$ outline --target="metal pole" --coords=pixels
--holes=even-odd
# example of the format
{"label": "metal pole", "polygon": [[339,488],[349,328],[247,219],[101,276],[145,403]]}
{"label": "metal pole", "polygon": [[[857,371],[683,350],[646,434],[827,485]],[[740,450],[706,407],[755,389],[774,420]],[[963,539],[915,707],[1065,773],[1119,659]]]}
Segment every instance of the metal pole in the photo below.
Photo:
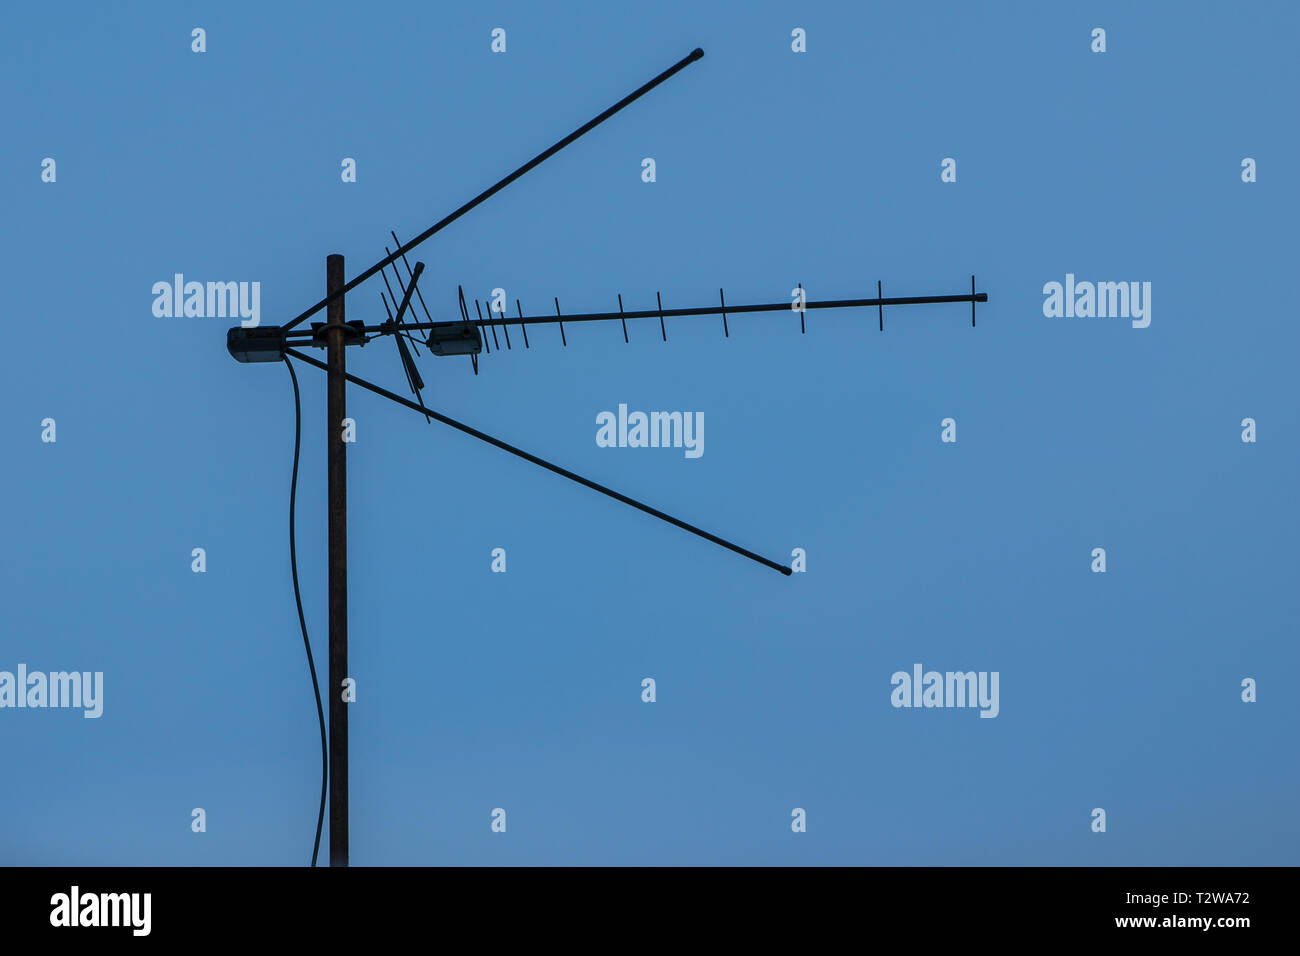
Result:
{"label": "metal pole", "polygon": [[[348,808],[348,715],[342,692],[347,673],[347,605],[346,460],[343,436],[346,378],[345,356],[344,299],[341,295],[328,304],[326,337],[327,351],[327,419],[328,520],[329,714],[330,866],[347,866],[349,853]],[[327,257],[327,295],[332,296],[344,288],[344,257],[333,253]]]}

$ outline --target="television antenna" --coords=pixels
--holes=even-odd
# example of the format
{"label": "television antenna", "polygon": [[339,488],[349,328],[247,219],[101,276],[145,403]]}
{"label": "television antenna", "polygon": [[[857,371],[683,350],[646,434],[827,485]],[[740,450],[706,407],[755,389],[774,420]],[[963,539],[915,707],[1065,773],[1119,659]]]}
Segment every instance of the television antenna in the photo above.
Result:
{"label": "television antenna", "polygon": [[[369,268],[345,282],[343,255],[327,256],[326,297],[281,326],[228,329],[227,349],[238,362],[286,362],[298,400],[298,386],[290,358],[327,372],[328,622],[330,865],[348,866],[348,714],[342,692],[347,678],[347,610],[346,459],[343,427],[346,387],[349,382],[576,482],[787,576],[792,569],[442,414],[424,404],[421,392],[425,386],[411,352],[422,345],[436,356],[469,356],[477,375],[480,355],[514,347],[509,338],[510,325],[519,328],[524,349],[529,349],[528,327],[558,324],[562,346],[568,346],[564,324],[620,320],[627,343],[629,320],[657,318],[663,341],[667,341],[665,318],[721,316],[724,336],[729,337],[729,316],[794,310],[799,312],[801,332],[805,332],[806,309],[877,308],[879,330],[883,332],[884,307],[970,302],[973,327],[976,302],[987,302],[987,293],[977,292],[973,275],[970,293],[885,298],[879,281],[876,297],[804,302],[801,283],[796,302],[728,306],[721,288],[718,305],[664,309],[658,292],[655,310],[625,311],[619,294],[619,312],[563,314],[556,297],[554,315],[525,315],[518,299],[514,318],[489,308],[485,318],[477,300],[472,318],[462,289],[458,287],[459,319],[434,320],[417,285],[425,266],[421,261],[411,267],[406,254],[553,155],[705,55],[697,49],[406,243],[391,233],[396,248]],[[345,351],[384,336],[393,336],[414,401],[346,371]],[[388,318],[380,323],[345,320],[344,295],[378,273],[382,275],[388,294],[380,293]],[[295,594],[314,685],[315,670],[302,613],[293,547],[293,499],[291,494],[290,532]],[[428,321],[408,321],[413,294]],[[293,486],[295,494],[301,421],[296,429]],[[324,362],[302,352],[303,347],[325,348]],[[386,272],[391,265],[401,292],[400,303]],[[299,327],[324,308],[327,321]],[[321,822],[319,816],[313,865],[319,845]],[[323,813],[326,778],[323,770],[321,817]],[[402,280],[398,262],[406,266],[407,278]]]}

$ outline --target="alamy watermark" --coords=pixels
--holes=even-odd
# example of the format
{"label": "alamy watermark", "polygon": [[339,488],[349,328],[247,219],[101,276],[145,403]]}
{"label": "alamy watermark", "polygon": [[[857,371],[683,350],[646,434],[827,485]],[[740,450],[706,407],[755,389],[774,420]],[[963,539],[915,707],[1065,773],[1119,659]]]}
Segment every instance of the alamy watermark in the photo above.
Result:
{"label": "alamy watermark", "polygon": [[996,718],[999,712],[999,672],[924,672],[921,663],[914,663],[912,673],[897,671],[890,677],[894,689],[891,694],[891,703],[894,708],[915,707],[980,707],[980,718]]}
{"label": "alamy watermark", "polygon": [[176,273],[171,282],[161,281],[153,283],[153,316],[158,317],[192,317],[241,318],[240,325],[245,328],[257,327],[260,322],[260,281],[212,282],[185,281],[182,273]]}
{"label": "alamy watermark", "polygon": [[617,415],[610,411],[602,411],[596,417],[597,430],[595,443],[600,447],[619,447],[683,448],[685,458],[700,458],[704,451],[704,425],[702,412],[676,412],[658,411],[647,413],[639,411],[628,412],[627,405],[620,403]]}
{"label": "alamy watermark", "polygon": [[56,893],[51,898],[50,925],[56,927],[129,927],[135,936],[148,936],[151,931],[151,893],[82,893],[78,885],[72,885],[69,893]]}
{"label": "alamy watermark", "polygon": [[1042,291],[1044,296],[1043,313],[1044,317],[1091,318],[1130,318],[1133,328],[1147,328],[1151,321],[1152,282],[1076,281],[1074,273],[1066,273],[1064,284],[1054,281],[1045,282]]}
{"label": "alamy watermark", "polygon": [[99,718],[103,711],[103,672],[28,672],[25,663],[18,663],[17,673],[0,670],[0,708],[82,708],[84,718]]}

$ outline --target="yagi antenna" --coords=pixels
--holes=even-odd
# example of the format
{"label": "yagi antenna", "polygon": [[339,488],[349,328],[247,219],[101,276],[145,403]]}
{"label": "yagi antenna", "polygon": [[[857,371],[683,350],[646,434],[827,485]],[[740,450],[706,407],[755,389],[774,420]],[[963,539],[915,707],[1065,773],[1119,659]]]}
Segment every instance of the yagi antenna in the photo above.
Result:
{"label": "yagi antenna", "polygon": [[[980,292],[915,296],[884,297],[878,284],[878,297],[815,301],[805,300],[801,306],[786,302],[736,305],[726,303],[724,290],[719,289],[719,305],[670,309],[662,308],[662,296],[656,292],[656,309],[627,311],[619,293],[619,311],[561,314],[558,297],[554,298],[556,315],[524,315],[520,306],[518,317],[506,317],[504,312],[487,310],[486,317],[481,303],[475,299],[477,319],[467,320],[486,337],[498,327],[518,326],[524,329],[533,325],[554,324],[560,327],[563,345],[568,345],[563,324],[600,321],[620,321],[625,330],[630,319],[659,318],[663,341],[667,341],[664,317],[722,316],[724,336],[729,338],[729,317],[759,312],[801,313],[801,330],[806,331],[802,314],[808,310],[877,307],[880,315],[880,331],[883,331],[883,306],[967,303],[972,304],[972,326],[975,303],[988,302],[987,293]],[[466,322],[435,321],[431,323],[404,323],[403,329],[414,331],[432,330],[440,334],[451,327],[462,325]],[[286,346],[316,344],[317,332],[288,332],[282,336]],[[368,334],[385,334],[386,326],[353,323],[358,332]],[[484,337],[483,350],[490,355],[493,346]],[[500,351],[500,341],[494,337],[493,342]],[[278,360],[276,355],[267,360]]]}
{"label": "yagi antenna", "polygon": [[[617,312],[562,314],[558,297],[554,297],[555,315],[526,315],[518,298],[515,317],[507,317],[504,300],[494,309],[491,299],[485,314],[477,299],[471,317],[462,286],[456,286],[459,318],[435,319],[418,286],[425,264],[410,265],[406,254],[552,156],[703,56],[698,48],[404,244],[391,232],[396,249],[350,280],[345,279],[342,255],[327,256],[326,297],[281,326],[237,327],[227,331],[227,350],[240,362],[285,361],[298,392],[290,358],[327,371],[327,445],[329,572],[329,773],[331,865],[348,865],[348,791],[347,708],[338,690],[348,678],[347,651],[346,447],[343,430],[346,388],[349,382],[512,454],[789,577],[791,568],[446,416],[425,404],[421,393],[426,387],[410,350],[422,344],[437,357],[468,355],[477,376],[480,357],[502,351],[496,328],[501,327],[507,352],[513,350],[508,326],[517,325],[526,349],[530,349],[529,326],[553,324],[559,327],[561,347],[568,346],[565,324],[618,320],[628,344],[636,320],[657,318],[663,342],[667,342],[666,319],[721,315],[724,338],[730,338],[730,319],[754,313],[799,311],[801,333],[806,333],[805,312],[812,309],[877,308],[879,329],[883,331],[883,307],[970,302],[973,326],[975,303],[987,301],[987,294],[977,292],[973,275],[970,293],[885,298],[879,281],[876,297],[806,302],[801,282],[796,303],[728,304],[720,287],[717,305],[666,309],[657,290],[654,310],[627,310],[619,292]],[[347,372],[345,359],[346,347],[392,334],[414,401]],[[347,321],[344,294],[380,272],[387,291],[379,293],[388,318],[383,322]],[[413,295],[421,307],[425,321],[408,321]],[[326,362],[315,359],[300,350],[308,346],[326,349]],[[391,265],[402,294],[399,300],[385,270]],[[297,328],[323,309],[327,320]],[[299,619],[310,658],[304,617]],[[293,515],[291,506],[291,559],[293,555]],[[297,593],[296,557],[292,562]],[[296,490],[297,443],[293,484]],[[404,282],[398,260],[407,270]]]}

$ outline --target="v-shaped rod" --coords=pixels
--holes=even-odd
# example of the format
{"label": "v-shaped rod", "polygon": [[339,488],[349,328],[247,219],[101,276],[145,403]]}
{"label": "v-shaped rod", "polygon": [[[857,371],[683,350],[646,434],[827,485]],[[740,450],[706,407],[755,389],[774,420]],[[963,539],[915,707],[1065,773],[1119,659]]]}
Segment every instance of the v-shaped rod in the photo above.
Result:
{"label": "v-shaped rod", "polygon": [[[602,485],[529,453],[487,434],[349,373],[344,373],[347,381],[429,417],[582,485],[612,498],[788,576],[792,574],[791,569]],[[285,354],[322,370],[330,371],[326,364],[294,349],[286,349]]]}

